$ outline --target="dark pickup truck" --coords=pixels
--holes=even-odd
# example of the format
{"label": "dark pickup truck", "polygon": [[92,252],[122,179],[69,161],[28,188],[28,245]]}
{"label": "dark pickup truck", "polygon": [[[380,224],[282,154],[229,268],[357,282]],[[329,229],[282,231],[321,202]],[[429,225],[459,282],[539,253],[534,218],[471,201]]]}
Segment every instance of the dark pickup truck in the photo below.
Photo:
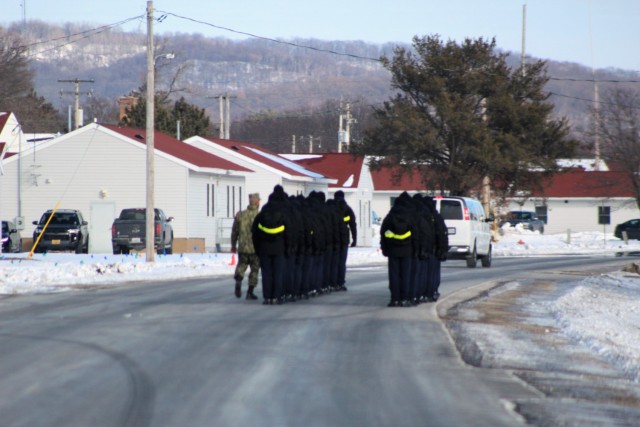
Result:
{"label": "dark pickup truck", "polygon": [[[128,254],[132,249],[139,250],[146,248],[146,208],[129,208],[122,210],[118,218],[115,219],[112,226],[112,242],[114,254]],[[155,216],[154,247],[158,253],[172,254],[173,248],[173,230],[170,223],[174,217],[167,217],[162,210],[155,208]]]}

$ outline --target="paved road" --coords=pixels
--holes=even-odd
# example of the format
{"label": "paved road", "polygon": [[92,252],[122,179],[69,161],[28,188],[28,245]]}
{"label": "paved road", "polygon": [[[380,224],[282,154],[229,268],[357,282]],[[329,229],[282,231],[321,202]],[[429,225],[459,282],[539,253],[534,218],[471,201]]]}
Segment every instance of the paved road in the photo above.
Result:
{"label": "paved road", "polygon": [[[350,269],[349,290],[283,306],[265,306],[233,297],[231,278],[131,284],[115,288],[50,295],[21,296],[0,299],[0,417],[2,426],[307,426],[512,426],[522,423],[510,409],[507,399],[533,397],[534,392],[508,373],[465,366],[436,313],[434,303],[413,308],[386,308],[388,297],[385,267]],[[557,269],[584,268],[602,260],[578,258],[544,259],[495,259],[492,269],[467,269],[461,261],[445,263],[442,293],[446,301],[486,282]],[[624,262],[611,258],[606,262]]]}

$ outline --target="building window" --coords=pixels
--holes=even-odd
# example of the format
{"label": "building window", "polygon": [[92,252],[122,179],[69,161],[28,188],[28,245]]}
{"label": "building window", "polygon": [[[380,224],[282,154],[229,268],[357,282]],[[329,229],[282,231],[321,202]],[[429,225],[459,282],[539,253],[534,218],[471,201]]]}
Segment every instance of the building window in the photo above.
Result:
{"label": "building window", "polygon": [[547,206],[536,206],[535,208],[536,216],[542,221],[546,224],[548,223],[548,210]]}
{"label": "building window", "polygon": [[232,208],[231,212],[233,217],[235,216],[236,210],[236,187],[234,186],[232,186]]}
{"label": "building window", "polygon": [[608,206],[599,206],[598,209],[598,224],[605,224],[607,225],[611,223],[611,218],[610,216],[611,212],[611,208]]}
{"label": "building window", "polygon": [[206,189],[206,205],[207,217],[211,217],[215,216],[215,186],[212,184],[207,184]]}

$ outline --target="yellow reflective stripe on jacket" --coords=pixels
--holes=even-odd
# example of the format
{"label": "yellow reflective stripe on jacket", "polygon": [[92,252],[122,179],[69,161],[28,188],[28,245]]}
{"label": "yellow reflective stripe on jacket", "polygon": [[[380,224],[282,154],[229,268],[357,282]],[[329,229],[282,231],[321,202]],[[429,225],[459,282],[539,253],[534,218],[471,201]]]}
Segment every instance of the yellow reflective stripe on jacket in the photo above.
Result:
{"label": "yellow reflective stripe on jacket", "polygon": [[268,234],[277,234],[282,232],[285,230],[285,226],[283,225],[280,226],[275,228],[268,228],[259,223],[258,226],[259,229]]}
{"label": "yellow reflective stripe on jacket", "polygon": [[344,222],[349,222],[351,218],[350,216],[345,216],[343,219]]}
{"label": "yellow reflective stripe on jacket", "polygon": [[411,235],[411,231],[407,231],[407,232],[401,235],[396,234],[389,230],[388,230],[384,232],[384,237],[393,239],[402,240],[409,238]]}

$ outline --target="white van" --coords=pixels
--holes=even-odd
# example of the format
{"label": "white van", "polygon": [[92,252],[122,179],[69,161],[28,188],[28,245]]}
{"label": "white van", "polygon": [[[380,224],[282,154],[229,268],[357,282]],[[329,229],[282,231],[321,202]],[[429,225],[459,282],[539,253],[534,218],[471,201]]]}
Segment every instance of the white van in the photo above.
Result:
{"label": "white van", "polygon": [[492,253],[490,219],[486,217],[483,207],[478,200],[465,197],[435,197],[436,207],[444,219],[448,229],[449,250],[447,255],[448,259],[465,259],[468,267],[475,268],[479,258],[483,267],[491,267]]}

